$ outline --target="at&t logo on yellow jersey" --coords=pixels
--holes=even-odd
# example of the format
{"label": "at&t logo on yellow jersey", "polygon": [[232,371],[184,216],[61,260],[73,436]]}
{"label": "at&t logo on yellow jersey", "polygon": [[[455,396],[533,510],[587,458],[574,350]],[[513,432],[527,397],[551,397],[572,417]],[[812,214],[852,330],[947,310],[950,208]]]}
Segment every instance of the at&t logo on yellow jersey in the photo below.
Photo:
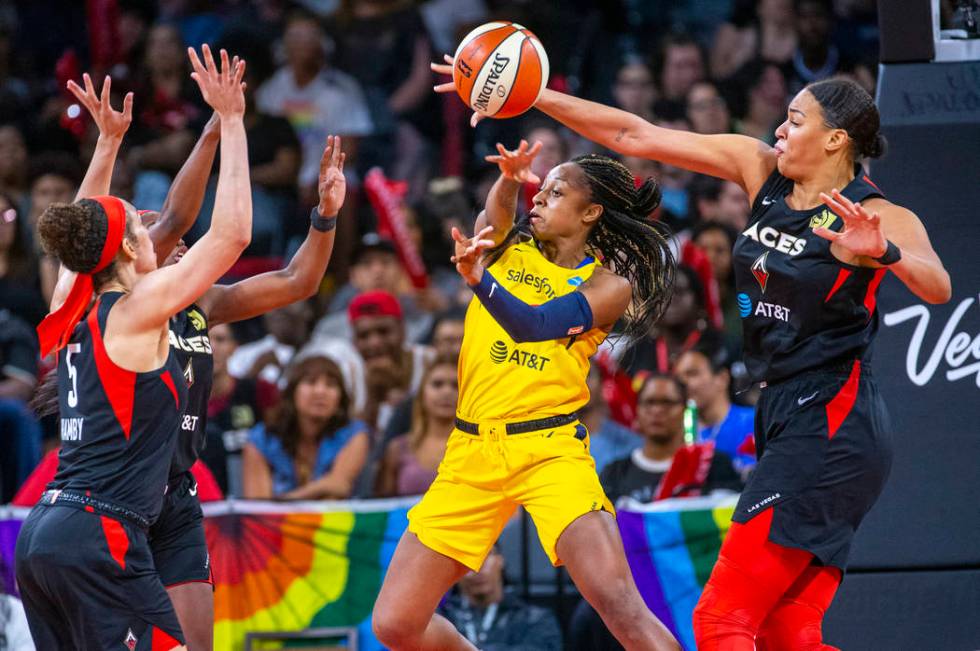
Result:
{"label": "at&t logo on yellow jersey", "polygon": [[544,370],[547,364],[551,359],[542,355],[530,353],[523,351],[516,347],[511,351],[503,341],[497,340],[490,346],[490,358],[495,364],[510,363],[540,371]]}

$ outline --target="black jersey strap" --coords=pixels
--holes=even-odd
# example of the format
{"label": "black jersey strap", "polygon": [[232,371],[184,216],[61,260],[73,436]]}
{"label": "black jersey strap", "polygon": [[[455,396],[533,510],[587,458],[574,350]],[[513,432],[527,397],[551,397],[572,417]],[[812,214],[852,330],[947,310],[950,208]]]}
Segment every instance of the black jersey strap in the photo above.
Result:
{"label": "black jersey strap", "polygon": [[879,197],[884,198],[884,194],[881,190],[866,173],[861,166],[856,164],[855,167],[855,178],[840,192],[848,199],[855,202],[861,202],[871,198]]}

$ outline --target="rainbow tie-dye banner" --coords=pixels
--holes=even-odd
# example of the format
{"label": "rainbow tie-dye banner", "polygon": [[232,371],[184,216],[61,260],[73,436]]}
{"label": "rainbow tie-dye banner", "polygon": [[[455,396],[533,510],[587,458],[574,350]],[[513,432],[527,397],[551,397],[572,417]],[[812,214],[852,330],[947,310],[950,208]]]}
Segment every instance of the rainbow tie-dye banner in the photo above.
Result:
{"label": "rainbow tie-dye banner", "polygon": [[[314,628],[358,628],[358,651],[382,650],[371,631],[369,616],[396,544],[407,525],[407,514],[413,499],[323,503],[218,502],[204,505],[206,531],[215,582],[215,650],[241,651],[248,632],[286,632]],[[628,559],[638,586],[650,609],[673,631],[687,651],[695,651],[691,615],[716,558],[736,501],[734,497],[670,500],[647,506],[632,505],[619,510],[618,518]],[[15,538],[28,509],[0,507],[0,589],[13,590],[13,563]]]}
{"label": "rainbow tie-dye banner", "polygon": [[241,650],[247,632],[297,631],[310,628],[357,627],[359,651],[383,649],[371,632],[370,618],[373,605],[397,543],[407,525],[407,511],[416,499],[335,503],[304,503],[278,504],[237,502],[205,504],[205,527],[215,581],[215,649]]}

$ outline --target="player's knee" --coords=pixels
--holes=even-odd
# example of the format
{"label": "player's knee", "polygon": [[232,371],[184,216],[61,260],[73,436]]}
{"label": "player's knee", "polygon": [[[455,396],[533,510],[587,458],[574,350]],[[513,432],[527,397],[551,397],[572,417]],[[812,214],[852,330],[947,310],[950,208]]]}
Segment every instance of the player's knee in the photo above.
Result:
{"label": "player's knee", "polygon": [[380,609],[376,607],[372,615],[372,631],[382,645],[395,651],[402,649],[409,649],[417,647],[423,633],[412,619],[390,609]]}
{"label": "player's knee", "polygon": [[739,609],[730,607],[717,598],[718,592],[714,585],[709,580],[694,610],[692,620],[695,639],[699,649],[715,648],[710,646],[712,642],[742,638],[752,641],[756,638],[758,626]]}

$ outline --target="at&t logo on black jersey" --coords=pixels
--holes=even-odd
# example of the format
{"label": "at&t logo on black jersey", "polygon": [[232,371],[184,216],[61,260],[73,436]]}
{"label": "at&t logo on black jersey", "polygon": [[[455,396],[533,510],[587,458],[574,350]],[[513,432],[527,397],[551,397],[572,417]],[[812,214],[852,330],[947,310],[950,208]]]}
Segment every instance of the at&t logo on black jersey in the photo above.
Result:
{"label": "at&t logo on black jersey", "polygon": [[806,239],[790,235],[782,232],[774,228],[766,226],[760,228],[758,221],[743,231],[742,236],[748,237],[753,240],[769,248],[788,255],[793,256],[799,255],[804,249],[806,245]]}
{"label": "at&t logo on black jersey", "polygon": [[502,340],[497,340],[490,346],[490,359],[496,364],[509,363],[539,371],[543,371],[547,364],[551,359],[540,355],[526,352],[516,348],[512,352]]}
{"label": "at&t logo on black jersey", "polygon": [[748,318],[754,316],[760,316],[779,320],[785,322],[789,322],[791,310],[784,306],[777,304],[763,301],[759,301],[753,304],[752,300],[746,293],[739,293],[737,296],[737,304],[741,318]]}

